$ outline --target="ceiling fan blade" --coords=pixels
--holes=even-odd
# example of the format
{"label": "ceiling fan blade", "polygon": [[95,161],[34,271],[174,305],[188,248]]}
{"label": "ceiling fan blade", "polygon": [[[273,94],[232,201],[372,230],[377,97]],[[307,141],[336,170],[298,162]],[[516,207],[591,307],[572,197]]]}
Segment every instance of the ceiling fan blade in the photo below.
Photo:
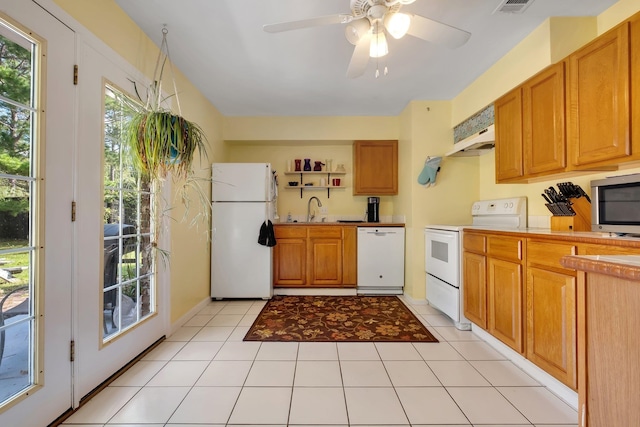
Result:
{"label": "ceiling fan blade", "polygon": [[339,14],[335,15],[331,15],[280,23],[271,24],[267,24],[262,27],[265,32],[273,33],[301,29],[312,27],[337,24],[344,24],[352,21],[353,19],[352,15],[344,14]]}
{"label": "ceiling fan blade", "polygon": [[367,33],[359,40],[354,49],[347,72],[347,77],[352,78],[356,78],[362,76],[364,73],[368,64],[369,58],[369,52],[371,37],[371,35]]}
{"label": "ceiling fan blade", "polygon": [[411,23],[407,33],[415,37],[431,42],[444,45],[452,49],[462,46],[467,42],[471,35],[471,33],[455,27],[418,15],[411,15]]}

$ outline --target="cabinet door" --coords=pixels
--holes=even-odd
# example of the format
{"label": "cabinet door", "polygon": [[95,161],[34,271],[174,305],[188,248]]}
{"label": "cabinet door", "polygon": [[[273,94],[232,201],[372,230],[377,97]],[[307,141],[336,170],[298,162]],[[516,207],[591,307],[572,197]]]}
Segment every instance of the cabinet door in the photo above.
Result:
{"label": "cabinet door", "polygon": [[638,335],[640,328],[640,316],[637,311],[640,306],[640,288],[637,281],[627,280],[606,274],[586,273],[586,285],[585,274],[581,273],[579,277],[578,309],[579,335],[579,392],[580,426],[596,427],[607,426],[636,426],[640,417],[640,406],[637,399],[640,394],[640,366],[638,362],[640,358],[640,346]]}
{"label": "cabinet door", "polygon": [[342,285],[346,287],[355,287],[357,283],[357,227],[351,227],[343,226],[343,248],[342,246],[343,254],[343,265],[342,269],[343,273],[342,281]]}
{"label": "cabinet door", "polygon": [[630,95],[629,44],[629,22],[599,37],[593,42],[575,52],[569,56],[569,72],[568,76],[569,98],[569,147],[573,166],[577,168],[593,165],[605,165],[619,162],[621,158],[631,154],[630,137],[630,110],[629,99]]}
{"label": "cabinet door", "polygon": [[[640,82],[640,14],[636,14],[631,20],[630,27],[630,51],[631,53],[630,58],[631,82],[636,82]],[[631,116],[632,142],[632,156],[635,160],[640,157],[640,115],[637,110],[640,106],[640,84],[633,83],[631,87],[631,104],[633,112]]]}
{"label": "cabinet door", "polygon": [[342,232],[341,227],[328,227],[310,227],[308,237],[308,264],[309,284],[312,286],[340,286],[342,282],[343,271],[342,266]]}
{"label": "cabinet door", "polygon": [[565,122],[565,65],[563,61],[548,68],[528,81],[523,86],[523,118],[524,174],[528,175],[562,171],[566,165]]}
{"label": "cabinet door", "polygon": [[474,323],[484,329],[487,327],[486,306],[487,302],[486,297],[486,256],[468,252],[463,252],[463,289],[464,311],[465,316]]}
{"label": "cabinet door", "polygon": [[277,243],[273,250],[274,280],[274,287],[299,286],[303,286],[307,284],[307,240],[306,236],[307,232],[307,227],[284,227],[275,227],[275,232]]}
{"label": "cabinet door", "polygon": [[496,143],[495,147],[496,165],[496,178],[497,182],[523,177],[524,172],[523,161],[523,145],[522,136],[523,132],[522,123],[522,92],[521,88],[517,88],[496,101],[494,106],[495,110],[495,117]]}
{"label": "cabinet door", "polygon": [[575,276],[530,267],[527,271],[527,286],[526,295],[527,317],[527,358],[565,384],[575,390],[577,386],[576,375],[576,282]]}
{"label": "cabinet door", "polygon": [[398,142],[394,140],[388,141],[355,141],[354,146],[354,195],[394,195],[398,194]]}
{"label": "cabinet door", "polygon": [[488,270],[488,331],[494,336],[518,352],[523,353],[523,322],[522,309],[523,295],[522,268],[521,264],[491,258],[487,258]]}

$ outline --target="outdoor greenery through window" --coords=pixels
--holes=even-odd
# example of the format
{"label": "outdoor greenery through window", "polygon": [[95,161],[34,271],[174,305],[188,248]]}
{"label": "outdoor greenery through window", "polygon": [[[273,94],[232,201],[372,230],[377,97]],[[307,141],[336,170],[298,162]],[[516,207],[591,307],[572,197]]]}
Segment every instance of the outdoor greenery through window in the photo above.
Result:
{"label": "outdoor greenery through window", "polygon": [[35,287],[36,250],[38,237],[34,224],[38,214],[37,182],[38,172],[36,168],[38,111],[35,103],[38,77],[35,73],[38,45],[0,19],[0,405],[17,395],[34,383],[34,339],[35,321],[33,296]]}
{"label": "outdoor greenery through window", "polygon": [[152,200],[152,183],[136,171],[131,162],[131,156],[123,139],[126,123],[137,107],[136,103],[113,86],[106,84],[105,91],[104,143],[104,207],[103,216],[104,230],[103,333],[104,340],[110,339],[147,317],[155,311],[154,260],[152,248],[153,235]]}

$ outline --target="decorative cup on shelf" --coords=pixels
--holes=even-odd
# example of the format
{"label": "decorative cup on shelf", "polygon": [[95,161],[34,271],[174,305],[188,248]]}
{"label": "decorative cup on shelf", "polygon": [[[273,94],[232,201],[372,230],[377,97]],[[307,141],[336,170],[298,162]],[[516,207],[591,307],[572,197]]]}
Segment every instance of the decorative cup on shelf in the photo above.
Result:
{"label": "decorative cup on shelf", "polygon": [[286,163],[286,171],[288,172],[292,172],[292,160],[287,160]]}
{"label": "decorative cup on shelf", "polygon": [[331,172],[333,170],[332,165],[332,159],[326,159],[325,162],[325,169],[327,172]]}
{"label": "decorative cup on shelf", "polygon": [[310,162],[311,160],[307,158],[308,159],[304,159],[304,163],[303,170],[306,171],[311,171],[312,169]]}
{"label": "decorative cup on shelf", "polygon": [[319,185],[323,187],[327,185],[327,182],[325,178],[321,178],[320,181]]}
{"label": "decorative cup on shelf", "polygon": [[296,159],[294,160],[295,164],[295,171],[301,171],[301,164],[302,160],[300,159]]}
{"label": "decorative cup on shelf", "polygon": [[340,186],[341,179],[339,178],[333,178],[332,181],[332,185],[336,187]]}
{"label": "decorative cup on shelf", "polygon": [[336,170],[336,172],[346,172],[344,164],[338,164]]}

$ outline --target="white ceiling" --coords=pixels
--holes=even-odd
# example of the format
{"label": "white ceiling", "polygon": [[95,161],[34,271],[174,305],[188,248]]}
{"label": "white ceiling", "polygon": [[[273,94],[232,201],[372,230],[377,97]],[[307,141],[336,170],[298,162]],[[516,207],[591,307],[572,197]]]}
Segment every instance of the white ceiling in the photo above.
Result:
{"label": "white ceiling", "polygon": [[380,69],[388,66],[389,74],[375,79],[376,62],[371,58],[365,75],[356,79],[346,78],[346,71],[354,48],[344,37],[344,26],[340,24],[272,34],[262,31],[262,24],[274,23],[349,12],[349,0],[115,0],[158,46],[163,25],[167,24],[169,48],[172,60],[223,115],[230,116],[269,116],[332,115],[345,116],[398,115],[411,100],[449,100],[453,98],[550,16],[597,16],[617,0],[535,0],[523,14],[492,14],[501,0],[417,0],[413,4],[401,7],[403,11],[421,15],[472,32],[470,40],[462,47],[452,50],[408,36],[400,40],[389,39],[389,54],[380,60]]}

